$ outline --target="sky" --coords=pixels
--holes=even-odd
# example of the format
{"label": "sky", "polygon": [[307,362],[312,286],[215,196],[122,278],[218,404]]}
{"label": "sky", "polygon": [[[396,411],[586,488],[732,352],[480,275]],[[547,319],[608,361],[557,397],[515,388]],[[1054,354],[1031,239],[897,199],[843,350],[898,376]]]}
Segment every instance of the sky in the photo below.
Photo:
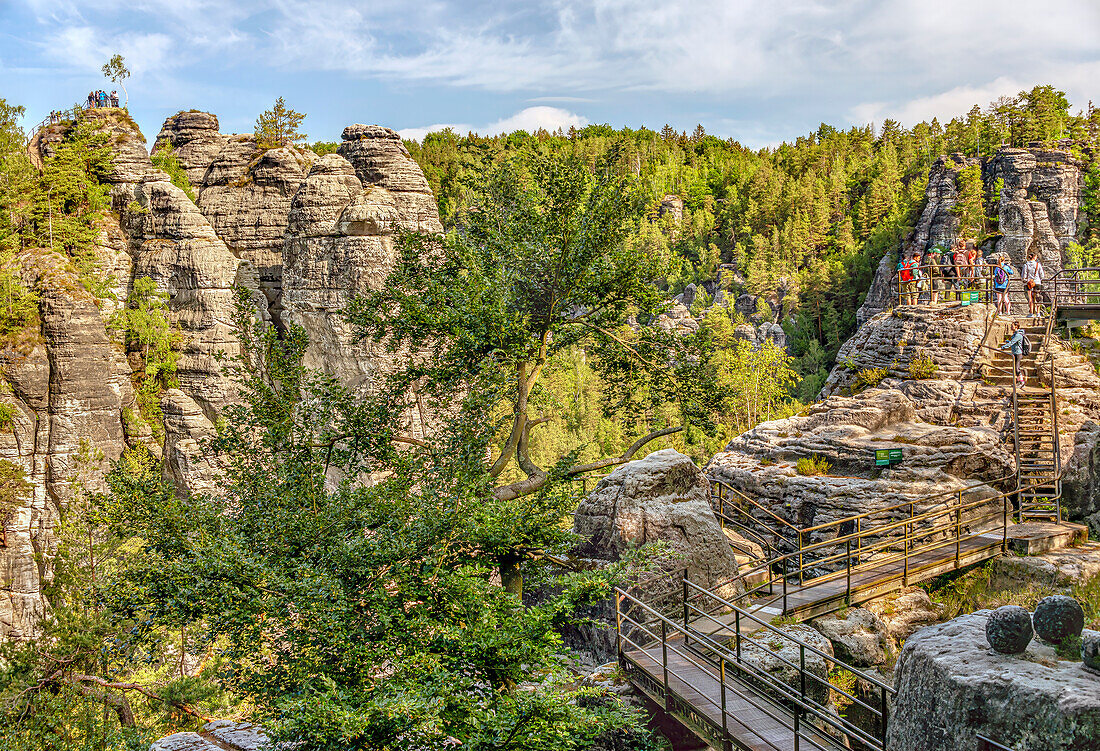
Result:
{"label": "sky", "polygon": [[483,134],[594,123],[691,131],[699,123],[709,132],[759,149],[814,131],[822,121],[838,128],[895,118],[908,125],[936,116],[944,120],[1000,97],[1046,82],[1066,92],[1075,110],[1100,99],[1100,0],[519,0],[255,0],[0,0],[0,98],[27,107],[26,127],[86,97],[88,90],[114,87],[99,70],[112,53],[121,53],[133,75],[126,83],[130,110],[150,142],[165,118],[185,108],[218,114],[222,132],[251,132],[257,116],[282,95],[291,108],[308,114],[302,128],[312,140],[337,141],[344,125],[361,122],[385,125],[414,138],[444,126]]}

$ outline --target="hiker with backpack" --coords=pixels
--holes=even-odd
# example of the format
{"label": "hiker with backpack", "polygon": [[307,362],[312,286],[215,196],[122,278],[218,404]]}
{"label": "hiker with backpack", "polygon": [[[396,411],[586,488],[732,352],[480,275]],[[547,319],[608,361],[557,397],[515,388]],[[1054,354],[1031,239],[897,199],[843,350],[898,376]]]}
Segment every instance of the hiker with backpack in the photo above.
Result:
{"label": "hiker with backpack", "polygon": [[1021,368],[1021,356],[1031,354],[1031,345],[1024,332],[1021,328],[1018,321],[1013,320],[1011,324],[1011,336],[999,349],[1012,351],[1014,367],[1014,376],[1018,384],[1022,386],[1026,384],[1026,379]]}
{"label": "hiker with backpack", "polygon": [[1037,252],[1033,249],[1028,252],[1027,260],[1023,266],[1022,277],[1025,284],[1028,303],[1028,317],[1039,317],[1039,298],[1041,285],[1043,281],[1043,269],[1037,257]]}
{"label": "hiker with backpack", "polygon": [[911,305],[915,304],[918,290],[917,281],[919,274],[919,255],[915,252],[910,256],[903,255],[897,266],[899,285],[899,304],[906,304]]}
{"label": "hiker with backpack", "polygon": [[992,268],[992,278],[996,301],[996,312],[1010,315],[1009,284],[1009,277],[1016,273],[1014,268],[1010,265],[1006,256],[1002,256],[999,263]]}

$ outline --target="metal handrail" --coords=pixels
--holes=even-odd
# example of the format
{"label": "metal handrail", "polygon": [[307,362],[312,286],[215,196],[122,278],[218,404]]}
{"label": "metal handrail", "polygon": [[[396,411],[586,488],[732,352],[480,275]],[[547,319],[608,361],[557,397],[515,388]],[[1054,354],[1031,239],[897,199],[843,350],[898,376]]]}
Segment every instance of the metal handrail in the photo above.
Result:
{"label": "metal handrail", "polygon": [[[768,697],[761,688],[743,684],[738,684],[749,692],[739,691],[738,695],[766,714],[785,728],[794,732],[796,739],[808,742],[818,749],[828,750],[812,737],[801,734],[801,715],[805,713],[843,732],[846,720],[833,715],[804,695],[804,691],[798,691],[772,676],[744,663],[740,655],[719,643],[708,635],[680,625],[647,605],[636,597],[617,587],[616,591],[617,629],[617,647],[620,663],[627,659],[622,646],[624,641],[640,650],[646,648],[623,634],[622,623],[623,619],[654,637],[654,633],[622,611],[623,600],[632,602],[661,623],[661,637],[654,640],[661,645],[664,690],[669,695],[667,652],[671,651],[682,657],[709,677],[718,681],[721,687],[719,702],[701,692],[695,692],[721,711],[723,723],[722,734],[729,735],[725,724],[727,715],[726,700],[726,665],[730,665],[761,681],[779,695],[781,699],[794,706],[793,724],[788,724],[783,717],[777,715],[765,704],[753,700],[752,694],[759,694],[768,702],[775,702],[774,698]],[[716,672],[678,648],[674,642],[670,642],[670,631],[683,637],[685,646],[690,642],[701,645],[718,658],[719,666]],[[817,733],[833,750],[845,747],[825,734]],[[778,658],[780,656],[761,644],[759,648]],[[765,738],[760,738],[772,748],[777,747]],[[700,657],[712,665],[711,658]],[[740,725],[751,731],[750,727],[739,721]],[[697,647],[692,650],[697,654],[702,651]],[[834,658],[828,658],[834,663],[839,662]],[[863,733],[853,726],[853,730]]]}
{"label": "metal handrail", "polygon": [[[767,572],[768,580],[742,593],[737,600],[766,589],[773,594],[777,577],[783,586],[783,593],[770,601],[775,603],[781,596],[784,602],[782,612],[786,612],[786,578],[797,573],[800,585],[816,584],[845,575],[849,580],[846,596],[851,597],[851,573],[863,566],[880,566],[904,560],[903,581],[907,582],[910,571],[919,571],[927,567],[909,568],[909,559],[915,555],[955,544],[957,561],[960,555],[962,516],[964,512],[1001,501],[1001,548],[1007,550],[1008,502],[1021,492],[1050,485],[1050,480],[1040,480],[989,496],[964,502],[963,494],[978,487],[988,487],[990,483],[1018,478],[1018,472],[999,479],[933,495],[821,525],[803,531],[820,530],[850,521],[863,519],[872,514],[909,507],[909,516],[867,529],[858,526],[854,532],[806,545],[800,543],[799,550],[767,559],[714,588],[737,583],[744,584],[752,575]],[[948,508],[937,508],[915,513],[916,505],[946,496],[955,496],[959,501]],[[845,568],[807,579],[806,571],[840,559],[846,560]],[[861,561],[862,556],[899,545],[904,545],[904,552],[891,558]],[[846,544],[846,551],[814,560],[807,565],[804,555],[841,544]],[[910,543],[948,531],[954,528],[955,539],[924,545],[918,548]],[[914,534],[914,525],[954,515],[954,523],[934,524]],[[968,528],[979,522],[994,518],[999,513],[991,511],[967,522]],[[905,529],[901,537],[882,537],[885,533]],[[789,571],[788,562],[797,558],[799,562],[796,571]],[[852,565],[852,545],[854,541],[856,565]],[[862,541],[869,538],[882,538],[866,544]],[[777,574],[775,569],[781,562],[783,571]]]}

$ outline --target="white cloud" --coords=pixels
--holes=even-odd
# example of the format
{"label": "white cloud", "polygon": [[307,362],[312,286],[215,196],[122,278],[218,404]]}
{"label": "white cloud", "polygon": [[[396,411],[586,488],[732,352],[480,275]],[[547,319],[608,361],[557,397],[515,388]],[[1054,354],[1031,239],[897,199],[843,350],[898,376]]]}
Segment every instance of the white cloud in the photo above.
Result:
{"label": "white cloud", "polygon": [[583,116],[563,109],[546,106],[535,106],[526,108],[510,116],[482,126],[474,126],[467,124],[439,124],[401,129],[399,133],[404,138],[414,140],[422,140],[428,133],[441,131],[449,128],[460,134],[472,132],[482,135],[494,135],[522,130],[532,132],[542,129],[553,132],[559,128],[566,131],[571,127],[583,127],[590,122]]}

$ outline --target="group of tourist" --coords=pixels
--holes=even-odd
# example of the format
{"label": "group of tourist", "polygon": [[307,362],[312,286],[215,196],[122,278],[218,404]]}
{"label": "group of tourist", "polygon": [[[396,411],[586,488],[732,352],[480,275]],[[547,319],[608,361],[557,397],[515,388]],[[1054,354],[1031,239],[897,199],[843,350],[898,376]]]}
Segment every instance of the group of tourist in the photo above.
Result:
{"label": "group of tourist", "polygon": [[89,108],[119,107],[119,100],[117,91],[113,91],[109,93],[102,90],[98,90],[89,93],[87,98],[86,105]]}
{"label": "group of tourist", "polygon": [[[930,249],[922,257],[920,251],[902,255],[897,266],[899,285],[899,303],[916,304],[926,291],[930,302],[948,301],[952,295],[961,300],[964,292],[981,289],[991,284],[996,311],[1007,316],[1011,314],[1011,302],[1009,294],[1009,279],[1018,272],[1010,263],[1006,254],[995,254],[987,258],[981,256],[973,240],[960,238],[947,250],[937,246]],[[1039,316],[1041,286],[1044,278],[1043,271],[1035,250],[1030,250],[1021,274],[1027,296],[1029,317]]]}

